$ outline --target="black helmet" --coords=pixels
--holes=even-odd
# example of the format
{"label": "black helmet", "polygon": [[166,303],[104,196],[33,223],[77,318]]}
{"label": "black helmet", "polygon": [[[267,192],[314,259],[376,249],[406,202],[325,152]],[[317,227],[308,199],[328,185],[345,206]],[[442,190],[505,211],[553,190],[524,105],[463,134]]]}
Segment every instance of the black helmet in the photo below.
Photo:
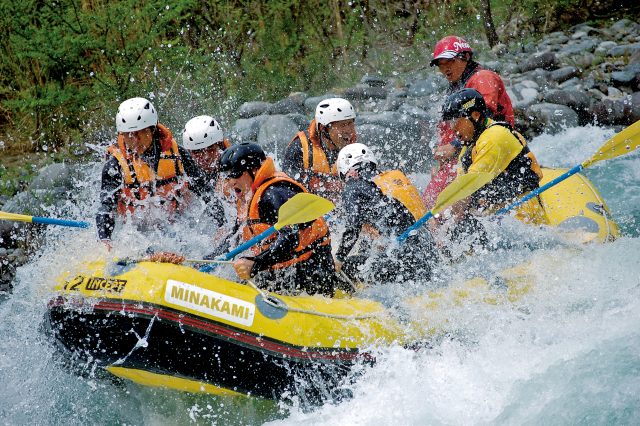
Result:
{"label": "black helmet", "polygon": [[224,151],[220,160],[220,172],[231,178],[237,179],[246,171],[250,171],[261,166],[266,158],[266,154],[260,146],[254,143],[243,142],[231,146]]}
{"label": "black helmet", "polygon": [[446,100],[442,108],[442,119],[446,121],[451,119],[470,116],[472,112],[476,111],[480,112],[483,116],[488,116],[488,111],[483,97],[476,89],[466,88],[450,95]]}

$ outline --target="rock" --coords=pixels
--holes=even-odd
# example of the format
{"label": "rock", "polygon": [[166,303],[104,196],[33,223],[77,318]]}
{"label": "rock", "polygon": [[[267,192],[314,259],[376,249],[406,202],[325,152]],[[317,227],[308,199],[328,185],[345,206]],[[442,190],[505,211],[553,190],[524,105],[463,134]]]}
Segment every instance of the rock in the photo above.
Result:
{"label": "rock", "polygon": [[7,249],[12,249],[18,246],[20,243],[26,239],[29,231],[29,224],[22,222],[8,221],[2,220],[0,223],[0,247]]}
{"label": "rock", "polygon": [[530,87],[524,87],[516,89],[515,87],[512,89],[507,87],[507,92],[512,102],[513,107],[522,109],[526,108],[530,105],[537,101],[539,93],[537,89]]}
{"label": "rock", "polygon": [[632,62],[622,70],[611,73],[611,82],[617,87],[624,86],[632,88],[634,90],[638,90],[640,83],[640,62]]}
{"label": "rock", "polygon": [[631,44],[618,45],[611,48],[608,53],[608,56],[612,56],[616,57],[620,56],[633,55],[640,51],[640,43],[635,43]]}
{"label": "rock", "polygon": [[597,124],[606,125],[629,125],[640,120],[640,92],[636,92],[621,99],[616,100],[608,99],[595,103],[591,109],[592,115]]}
{"label": "rock", "polygon": [[557,59],[555,54],[551,52],[547,52],[540,55],[529,58],[522,64],[518,68],[521,73],[529,71],[539,68],[545,70],[553,70],[557,68]]}
{"label": "rock", "polygon": [[304,104],[293,98],[288,97],[278,101],[267,108],[267,113],[270,115],[303,114],[305,113]]}
{"label": "rock", "polygon": [[266,113],[271,104],[267,102],[257,101],[251,102],[246,102],[241,105],[238,110],[238,114],[239,118],[244,119],[255,117]]}
{"label": "rock", "polygon": [[331,98],[339,97],[341,97],[335,94],[324,94],[326,95],[311,97],[307,98],[304,102],[304,106],[307,113],[314,114],[317,106],[321,101]]}
{"label": "rock", "polygon": [[502,43],[499,43],[497,44],[491,48],[491,52],[498,56],[506,54],[508,51],[508,49],[506,45]]}
{"label": "rock", "polygon": [[504,67],[504,63],[501,61],[483,61],[482,66],[486,69],[493,71],[499,74],[503,72]]}
{"label": "rock", "polygon": [[436,119],[428,113],[428,112],[421,108],[405,103],[398,108],[398,112],[403,113],[401,114],[407,115],[414,118],[427,121]]}
{"label": "rock", "polygon": [[543,127],[544,131],[552,134],[557,133],[569,127],[573,127],[577,126],[579,121],[578,118],[577,113],[567,106],[548,103],[532,104],[526,111],[526,115],[532,120],[538,121]]}
{"label": "rock", "polygon": [[591,99],[584,91],[578,90],[556,90],[544,93],[542,98],[544,102],[548,103],[568,106],[577,113],[580,125],[587,125],[591,120],[591,111],[590,113]]}
{"label": "rock", "polygon": [[596,53],[601,54],[609,54],[610,50],[618,45],[617,44],[617,43],[613,41],[602,41],[595,50]]}
{"label": "rock", "polygon": [[610,27],[613,32],[619,34],[623,34],[625,35],[631,32],[637,27],[636,23],[624,17],[615,23]]}
{"label": "rock", "polygon": [[349,88],[345,90],[344,94],[344,98],[348,100],[355,101],[360,101],[374,99],[385,99],[387,96],[387,90],[382,87],[373,87],[362,85],[358,85],[355,87]]}
{"label": "rock", "polygon": [[303,130],[292,118],[285,115],[271,115],[266,118],[260,127],[257,139],[257,143],[263,147],[265,151],[274,157],[276,161],[283,153],[286,147],[298,131]]}
{"label": "rock", "polygon": [[371,146],[378,155],[380,169],[399,168],[406,173],[417,172],[424,172],[431,163],[431,150],[427,141],[428,133],[422,133],[427,132],[434,127],[418,124],[414,130],[409,132],[398,129],[393,129],[381,124],[366,123],[357,125],[358,133],[358,141]]}
{"label": "rock", "polygon": [[587,36],[587,32],[583,31],[579,31],[575,33],[574,33],[571,38],[574,39],[579,39]]}
{"label": "rock", "polygon": [[536,89],[536,90],[540,88],[539,84],[534,81],[530,80],[524,80],[519,84],[524,88],[531,88]]}
{"label": "rock", "polygon": [[72,168],[66,163],[54,163],[42,168],[31,182],[28,189],[35,190],[46,190],[53,187],[61,187],[70,189],[73,187],[74,175]]}
{"label": "rock", "polygon": [[421,97],[428,96],[441,91],[445,89],[447,84],[444,79],[436,77],[428,77],[428,78],[410,83],[407,89],[407,95],[413,97]]}
{"label": "rock", "polygon": [[237,119],[231,131],[231,139],[237,142],[257,142],[258,135],[261,124],[269,117],[265,114],[246,119]]}
{"label": "rock", "polygon": [[623,98],[624,97],[624,93],[618,89],[617,88],[608,86],[607,89],[607,97],[612,100],[618,100]]}
{"label": "rock", "polygon": [[567,90],[577,90],[582,89],[582,80],[576,77],[574,77],[558,85],[559,90],[560,89]]}
{"label": "rock", "polygon": [[588,90],[588,93],[592,95],[592,97],[599,101],[605,99],[606,97],[606,95],[599,90],[594,88]]}
{"label": "rock", "polygon": [[384,87],[387,85],[387,81],[381,77],[377,76],[364,75],[361,80],[360,83],[369,87]]}
{"label": "rock", "polygon": [[572,66],[568,66],[552,71],[549,77],[553,80],[559,83],[561,83],[573,77],[577,76],[579,72],[577,68]]}

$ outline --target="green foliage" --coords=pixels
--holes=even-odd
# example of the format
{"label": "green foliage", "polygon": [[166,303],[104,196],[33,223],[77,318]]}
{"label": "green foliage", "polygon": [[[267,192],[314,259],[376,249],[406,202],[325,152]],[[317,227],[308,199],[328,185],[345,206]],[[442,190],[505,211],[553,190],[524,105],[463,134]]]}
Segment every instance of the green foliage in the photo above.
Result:
{"label": "green foliage", "polygon": [[[153,100],[160,112],[160,120],[177,130],[194,114],[211,113],[230,125],[238,105],[247,100],[275,100],[293,91],[323,92],[352,84],[365,73],[375,72],[389,74],[407,67],[423,66],[434,41],[447,34],[457,33],[476,43],[484,37],[478,2],[471,0],[402,1],[398,0],[173,0],[23,0],[0,2],[0,129],[4,135],[0,144],[20,144],[32,150],[56,150],[99,129],[111,128],[118,103],[131,96],[144,96]],[[561,15],[610,3],[614,0],[524,0],[516,4],[502,0],[494,0],[492,5],[496,25],[524,14],[535,31],[553,30],[551,21]]]}

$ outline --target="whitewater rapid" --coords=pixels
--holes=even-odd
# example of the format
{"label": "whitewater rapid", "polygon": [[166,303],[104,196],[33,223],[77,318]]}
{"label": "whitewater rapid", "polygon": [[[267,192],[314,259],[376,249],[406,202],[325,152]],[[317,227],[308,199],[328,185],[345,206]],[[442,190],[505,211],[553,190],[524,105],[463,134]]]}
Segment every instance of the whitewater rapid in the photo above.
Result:
{"label": "whitewater rapid", "polygon": [[[538,424],[640,424],[640,185],[640,156],[638,152],[599,163],[584,172],[600,191],[625,235],[611,244],[578,246],[561,242],[548,230],[532,229],[507,221],[494,231],[515,241],[513,249],[485,256],[463,266],[466,270],[444,270],[453,277],[469,274],[469,270],[488,275],[527,260],[531,262],[533,291],[518,302],[494,305],[472,304],[450,307],[446,313],[451,333],[428,348],[412,350],[399,347],[373,348],[378,362],[372,367],[363,367],[355,383],[347,385],[353,397],[311,409],[295,401],[278,402],[184,394],[167,390],[144,388],[131,383],[119,384],[91,374],[89,366],[84,377],[69,372],[56,355],[54,344],[43,332],[41,325],[52,284],[59,272],[81,262],[106,255],[101,244],[95,241],[95,230],[48,229],[47,245],[41,248],[31,262],[17,269],[14,293],[2,297],[0,307],[0,424],[238,424],[311,425]],[[588,126],[568,129],[561,134],[540,136],[531,142],[531,147],[544,167],[572,167],[590,157],[615,131]],[[127,235],[112,255],[140,255],[150,243],[177,250],[189,250],[192,257],[205,253],[208,241],[205,230],[196,227],[181,233],[178,239],[162,241],[160,236]],[[79,190],[86,192],[86,203],[67,207],[76,218],[91,218],[96,206],[99,166],[95,164]]]}

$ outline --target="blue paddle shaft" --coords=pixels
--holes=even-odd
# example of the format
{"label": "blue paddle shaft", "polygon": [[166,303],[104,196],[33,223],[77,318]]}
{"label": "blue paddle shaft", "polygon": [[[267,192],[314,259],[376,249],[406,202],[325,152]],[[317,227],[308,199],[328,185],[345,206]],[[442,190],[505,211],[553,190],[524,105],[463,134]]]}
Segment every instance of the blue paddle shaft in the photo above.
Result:
{"label": "blue paddle shaft", "polygon": [[496,214],[503,214],[507,212],[512,209],[521,205],[527,201],[545,191],[551,187],[579,172],[583,169],[583,165],[580,164],[542,186],[526,195],[515,202],[503,208],[496,212]]}
{"label": "blue paddle shaft", "polygon": [[422,217],[416,222],[404,231],[401,235],[397,237],[398,242],[404,242],[409,236],[411,232],[418,229],[428,221],[433,215],[432,211],[430,211]]}
{"label": "blue paddle shaft", "polygon": [[[260,234],[252,238],[234,249],[217,260],[230,260],[238,254],[250,248],[254,245],[265,239],[271,235],[276,232],[275,226],[272,226]],[[200,272],[209,272],[217,267],[216,263],[204,266],[199,269]]]}
{"label": "blue paddle shaft", "polygon": [[65,220],[57,219],[42,217],[37,217],[33,216],[32,219],[32,223],[37,223],[41,224],[54,225],[83,228],[88,228],[89,226],[88,222],[84,222]]}

